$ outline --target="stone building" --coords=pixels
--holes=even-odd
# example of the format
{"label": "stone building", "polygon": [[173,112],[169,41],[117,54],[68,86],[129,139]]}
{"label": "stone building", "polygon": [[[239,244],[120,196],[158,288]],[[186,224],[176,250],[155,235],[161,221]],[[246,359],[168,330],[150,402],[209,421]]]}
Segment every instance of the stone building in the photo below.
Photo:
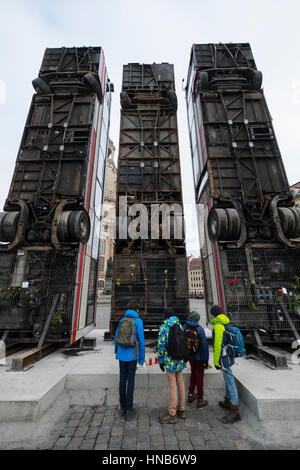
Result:
{"label": "stone building", "polygon": [[112,278],[109,276],[113,258],[114,247],[113,230],[113,217],[111,217],[115,210],[116,202],[116,192],[117,170],[114,161],[115,148],[112,141],[110,139],[108,146],[108,157],[106,163],[106,170],[104,187],[103,210],[101,226],[101,235],[99,252],[98,275],[98,299],[105,289],[109,291],[111,283],[108,281]]}
{"label": "stone building", "polygon": [[188,264],[189,284],[189,288],[190,296],[194,297],[203,296],[204,296],[204,285],[202,269],[202,262],[201,258],[188,258]]}

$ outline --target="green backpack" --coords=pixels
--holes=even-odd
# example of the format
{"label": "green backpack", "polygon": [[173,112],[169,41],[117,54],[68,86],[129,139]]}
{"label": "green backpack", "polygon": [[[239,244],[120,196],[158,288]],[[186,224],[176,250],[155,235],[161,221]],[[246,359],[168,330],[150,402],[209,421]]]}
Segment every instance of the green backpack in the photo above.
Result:
{"label": "green backpack", "polygon": [[136,343],[135,328],[135,319],[133,318],[129,318],[125,317],[120,323],[119,325],[117,339],[116,338],[117,345],[119,345],[126,348],[134,347]]}

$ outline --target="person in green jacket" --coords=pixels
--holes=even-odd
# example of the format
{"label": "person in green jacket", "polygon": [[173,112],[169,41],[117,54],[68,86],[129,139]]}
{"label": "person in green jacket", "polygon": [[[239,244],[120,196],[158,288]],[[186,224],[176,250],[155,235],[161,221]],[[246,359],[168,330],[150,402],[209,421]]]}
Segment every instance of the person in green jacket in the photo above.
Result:
{"label": "person in green jacket", "polygon": [[217,370],[222,370],[224,378],[226,390],[226,395],[224,401],[219,403],[220,406],[229,410],[229,414],[223,417],[222,421],[229,424],[232,424],[237,421],[241,420],[239,409],[238,394],[233,374],[232,375],[231,367],[234,363],[234,357],[227,354],[225,328],[230,322],[227,316],[222,313],[222,309],[217,305],[212,306],[210,313],[213,317],[211,321],[213,325],[213,347],[214,365]]}

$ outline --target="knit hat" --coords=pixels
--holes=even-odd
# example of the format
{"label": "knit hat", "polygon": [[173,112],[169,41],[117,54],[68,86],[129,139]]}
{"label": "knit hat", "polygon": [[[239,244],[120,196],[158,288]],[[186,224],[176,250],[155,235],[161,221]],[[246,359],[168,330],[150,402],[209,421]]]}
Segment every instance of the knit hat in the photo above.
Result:
{"label": "knit hat", "polygon": [[169,308],[165,308],[165,310],[163,312],[163,318],[166,319],[170,317],[174,316],[174,312],[173,309]]}
{"label": "knit hat", "polygon": [[222,314],[222,310],[220,306],[216,305],[213,305],[210,311],[211,315],[214,317],[218,316],[218,315]]}
{"label": "knit hat", "polygon": [[190,313],[188,317],[188,320],[193,321],[198,321],[200,320],[200,316],[198,312],[194,311]]}

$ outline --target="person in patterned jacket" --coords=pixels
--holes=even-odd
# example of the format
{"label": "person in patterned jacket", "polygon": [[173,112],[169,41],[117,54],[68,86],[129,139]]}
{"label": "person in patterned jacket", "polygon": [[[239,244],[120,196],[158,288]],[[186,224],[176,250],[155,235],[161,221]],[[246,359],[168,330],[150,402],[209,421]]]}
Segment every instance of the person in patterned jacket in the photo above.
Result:
{"label": "person in patterned jacket", "polygon": [[[172,423],[176,423],[177,419],[176,415],[182,419],[186,418],[185,409],[185,388],[182,373],[185,366],[184,360],[174,360],[168,356],[167,349],[169,332],[171,327],[178,323],[181,328],[182,327],[177,316],[176,317],[171,309],[166,309],[164,312],[164,321],[160,327],[158,337],[158,362],[160,367],[163,372],[166,371],[168,383],[169,397],[169,401],[168,410],[160,415],[159,420],[161,424]],[[177,386],[178,390],[179,400],[177,397]]]}

